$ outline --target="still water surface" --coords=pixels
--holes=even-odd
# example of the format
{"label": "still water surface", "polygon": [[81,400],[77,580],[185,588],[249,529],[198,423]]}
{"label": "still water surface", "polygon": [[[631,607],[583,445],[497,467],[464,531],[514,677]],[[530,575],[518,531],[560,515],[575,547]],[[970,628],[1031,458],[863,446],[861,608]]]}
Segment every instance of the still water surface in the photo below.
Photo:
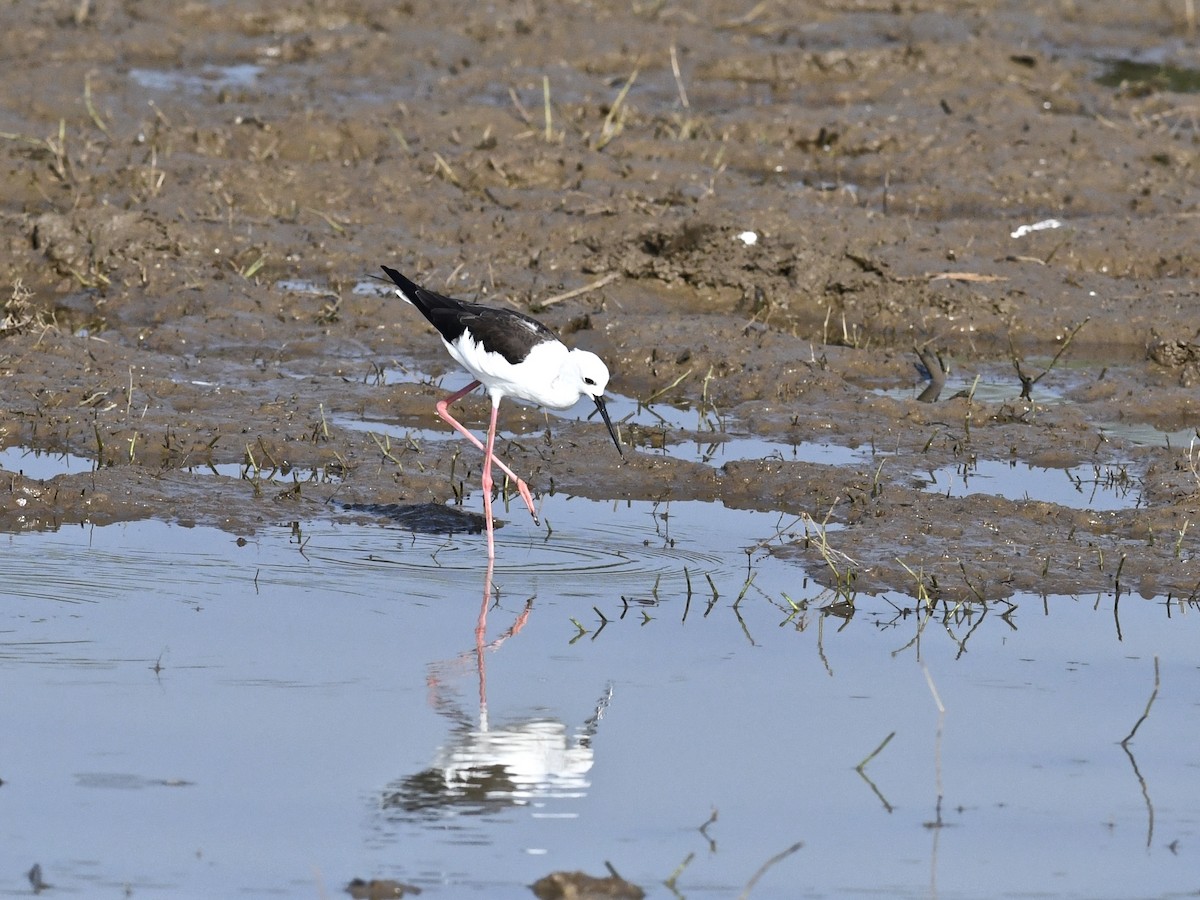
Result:
{"label": "still water surface", "polygon": [[[602,503],[557,496],[545,500],[546,530],[514,510],[497,536],[499,562],[482,638],[476,638],[486,571],[480,536],[419,536],[396,528],[314,522],[266,527],[241,545],[228,533],[151,522],[4,537],[0,653],[5,728],[0,733],[0,895],[27,895],[34,862],[57,893],[91,896],[339,896],[350,878],[388,877],[422,887],[425,896],[532,897],[528,884],[556,869],[605,874],[605,862],[655,897],[736,897],[771,858],[803,843],[762,872],[750,896],[1153,897],[1200,891],[1200,757],[1196,753],[1200,698],[1197,611],[1159,600],[1109,597],[1020,597],[964,619],[922,621],[906,596],[861,597],[850,620],[818,611],[829,602],[794,563],[775,560],[764,548],[804,529],[794,518],[699,504]],[[1119,744],[1145,712],[1158,656],[1160,690],[1127,751]],[[855,767],[893,734],[860,774]]]}

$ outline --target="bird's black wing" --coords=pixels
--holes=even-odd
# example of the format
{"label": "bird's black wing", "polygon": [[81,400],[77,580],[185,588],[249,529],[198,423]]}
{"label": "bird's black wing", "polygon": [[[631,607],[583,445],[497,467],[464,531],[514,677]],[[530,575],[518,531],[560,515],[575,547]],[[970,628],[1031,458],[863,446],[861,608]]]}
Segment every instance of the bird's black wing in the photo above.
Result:
{"label": "bird's black wing", "polygon": [[557,338],[550,329],[531,317],[514,310],[500,309],[451,298],[423,288],[388,266],[381,267],[397,286],[402,296],[422,313],[448,343],[454,343],[468,328],[473,339],[483,344],[490,351],[499,353],[512,364],[520,362],[534,345]]}
{"label": "bird's black wing", "polygon": [[467,313],[462,321],[463,327],[469,330],[472,338],[483,345],[488,351],[498,353],[511,364],[516,365],[526,358],[533,347],[544,342],[558,340],[553,332],[540,322],[517,311],[483,306],[464,302],[463,306]]}

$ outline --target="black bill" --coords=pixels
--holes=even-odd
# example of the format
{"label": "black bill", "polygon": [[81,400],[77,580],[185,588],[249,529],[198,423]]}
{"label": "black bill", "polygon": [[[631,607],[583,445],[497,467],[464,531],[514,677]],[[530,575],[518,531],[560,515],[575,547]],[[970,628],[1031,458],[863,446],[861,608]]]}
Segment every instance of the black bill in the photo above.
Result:
{"label": "black bill", "polygon": [[619,454],[623,456],[623,452],[607,410],[603,396],[595,396],[594,399],[597,407],[606,425],[615,445],[618,450]]}

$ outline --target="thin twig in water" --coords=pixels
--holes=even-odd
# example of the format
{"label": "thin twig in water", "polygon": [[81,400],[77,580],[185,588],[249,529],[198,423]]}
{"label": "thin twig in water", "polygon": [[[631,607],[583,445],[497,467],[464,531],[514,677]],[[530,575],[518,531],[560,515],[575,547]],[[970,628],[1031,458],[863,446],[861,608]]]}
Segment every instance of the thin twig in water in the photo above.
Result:
{"label": "thin twig in water", "polygon": [[620,133],[622,127],[618,117],[619,113],[627,95],[638,75],[638,71],[636,67],[619,92],[604,121],[601,132],[594,149],[601,150],[614,138]]}
{"label": "thin twig in water", "polygon": [[526,125],[532,125],[532,119],[528,111],[521,102],[515,90],[510,86],[508,90],[510,98],[520,117]]}
{"label": "thin twig in water", "polygon": [[1031,377],[1023,373],[1014,347],[1010,337],[1010,352],[1012,361],[1022,388],[1020,399],[1031,400],[1031,393],[1033,386],[1051,371],[1079,331],[1090,321],[1090,317],[1085,317],[1067,336],[1059,349],[1045,370],[1036,377]]}
{"label": "thin twig in water", "polygon": [[657,391],[641,402],[644,405],[648,405],[654,400],[676,387],[685,379],[696,371],[692,368],[682,374],[669,384]]}
{"label": "thin twig in water", "polygon": [[1128,743],[1132,740],[1141,724],[1147,719],[1158,692],[1160,684],[1160,679],[1159,660],[1157,654],[1154,658],[1154,688],[1148,700],[1144,711],[1141,716],[1137,721],[1130,732],[1120,743],[1122,747],[1126,747]]}
{"label": "thin twig in water", "polygon": [[446,180],[456,186],[461,188],[462,184],[447,161],[439,154],[435,152],[433,154],[436,166],[436,170],[440,172]]}
{"label": "thin twig in water", "polygon": [[756,884],[769,868],[780,862],[803,847],[804,843],[800,841],[767,860],[755,873],[747,883],[741,894],[739,896],[739,900],[745,900],[750,894]]}
{"label": "thin twig in water", "polygon": [[[105,123],[94,105],[93,100],[91,86],[91,81],[92,73],[88,73],[85,77],[84,90],[84,96],[85,106],[93,122],[96,126],[110,141],[113,139],[111,134]],[[87,3],[82,3],[81,8],[86,7]]]}
{"label": "thin twig in water", "polygon": [[680,864],[664,882],[665,886],[674,893],[678,893],[675,888],[678,878],[693,860],[695,856],[695,852],[689,852]]}
{"label": "thin twig in water", "polygon": [[866,757],[855,767],[861,773],[868,763],[875,758],[888,744],[895,736],[896,732],[893,731]]}
{"label": "thin twig in water", "polygon": [[757,573],[751,572],[745,582],[738,596],[734,602],[733,607],[736,609],[739,605],[751,586]]}
{"label": "thin twig in water", "polygon": [[972,272],[939,272],[935,273],[926,273],[925,277],[930,281],[947,280],[966,282],[987,283],[1008,281],[1008,277]]}
{"label": "thin twig in water", "polygon": [[687,110],[690,106],[683,82],[677,55],[677,49],[675,44],[671,44],[670,49],[671,65],[673,74],[676,82],[681,105]]}
{"label": "thin twig in water", "polygon": [[[370,431],[369,436],[375,443],[384,458],[392,461],[404,472],[403,465],[397,457],[391,452],[390,441],[390,437],[385,434],[381,440],[380,436]],[[452,473],[451,478],[454,478]]]}

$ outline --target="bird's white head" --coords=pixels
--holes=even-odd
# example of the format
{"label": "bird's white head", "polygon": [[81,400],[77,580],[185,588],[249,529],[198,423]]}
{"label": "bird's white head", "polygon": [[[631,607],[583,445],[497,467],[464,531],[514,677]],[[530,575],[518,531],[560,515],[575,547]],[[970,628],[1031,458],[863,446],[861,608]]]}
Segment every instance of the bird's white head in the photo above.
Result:
{"label": "bird's white head", "polygon": [[579,376],[579,389],[581,393],[593,398],[603,395],[610,377],[609,370],[603,361],[595,354],[581,349],[575,349],[571,351],[571,356],[575,361]]}

